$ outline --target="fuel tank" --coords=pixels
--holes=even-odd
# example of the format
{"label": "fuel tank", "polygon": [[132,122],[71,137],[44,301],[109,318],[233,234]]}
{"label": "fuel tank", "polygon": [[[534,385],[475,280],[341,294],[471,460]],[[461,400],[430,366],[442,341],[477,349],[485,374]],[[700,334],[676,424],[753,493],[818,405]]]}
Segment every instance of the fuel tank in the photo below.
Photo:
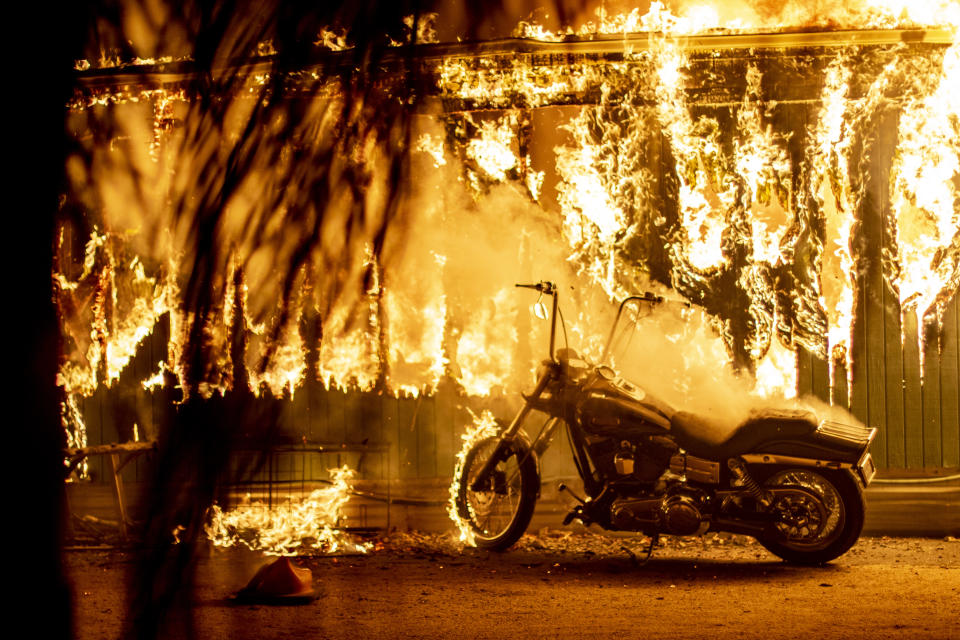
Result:
{"label": "fuel tank", "polygon": [[646,433],[670,431],[670,408],[646,394],[644,390],[616,375],[614,371],[608,367],[599,367],[582,388],[582,395],[577,404],[577,410],[581,423],[588,432],[624,435],[631,433]]}

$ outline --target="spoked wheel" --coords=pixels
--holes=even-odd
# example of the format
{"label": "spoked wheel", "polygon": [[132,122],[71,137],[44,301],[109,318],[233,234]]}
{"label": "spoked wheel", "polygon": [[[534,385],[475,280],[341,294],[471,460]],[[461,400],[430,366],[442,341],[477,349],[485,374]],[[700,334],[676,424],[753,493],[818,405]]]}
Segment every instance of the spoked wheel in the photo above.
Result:
{"label": "spoked wheel", "polygon": [[772,492],[772,503],[768,509],[777,518],[771,532],[759,538],[760,543],[773,553],[787,561],[802,564],[822,564],[842,555],[856,542],[862,530],[864,519],[864,502],[860,485],[849,472],[795,468],[773,473],[764,483],[764,488]]}
{"label": "spoked wheel", "polygon": [[480,471],[496,449],[499,438],[492,437],[480,441],[472,447],[465,457],[462,471],[458,481],[457,510],[461,518],[469,523],[478,547],[499,551],[507,549],[517,541],[527,528],[533,513],[538,491],[539,481],[535,456],[526,446],[512,445],[479,491],[471,488]]}

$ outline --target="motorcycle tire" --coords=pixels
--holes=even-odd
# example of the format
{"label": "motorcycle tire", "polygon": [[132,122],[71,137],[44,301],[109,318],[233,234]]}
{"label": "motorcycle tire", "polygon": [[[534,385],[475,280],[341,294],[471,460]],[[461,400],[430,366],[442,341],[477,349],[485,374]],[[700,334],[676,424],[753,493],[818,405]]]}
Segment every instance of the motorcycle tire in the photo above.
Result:
{"label": "motorcycle tire", "polygon": [[[775,498],[772,508],[781,513],[782,519],[771,533],[758,537],[758,541],[768,550],[787,562],[805,565],[820,565],[839,557],[853,546],[860,536],[864,522],[865,506],[862,489],[859,482],[849,471],[805,468],[768,469],[762,482],[764,487],[800,486],[821,496],[821,503],[826,509],[827,521],[818,523],[819,517],[802,498],[792,500],[788,497]],[[811,532],[810,519],[821,531]]]}
{"label": "motorcycle tire", "polygon": [[466,454],[458,482],[457,507],[458,515],[468,523],[478,547],[496,551],[504,551],[514,544],[524,533],[532,517],[539,490],[539,479],[536,456],[525,442],[519,440],[511,445],[502,461],[498,463],[490,480],[490,488],[484,491],[472,491],[469,486],[497,446],[500,438],[490,437],[476,443]]}

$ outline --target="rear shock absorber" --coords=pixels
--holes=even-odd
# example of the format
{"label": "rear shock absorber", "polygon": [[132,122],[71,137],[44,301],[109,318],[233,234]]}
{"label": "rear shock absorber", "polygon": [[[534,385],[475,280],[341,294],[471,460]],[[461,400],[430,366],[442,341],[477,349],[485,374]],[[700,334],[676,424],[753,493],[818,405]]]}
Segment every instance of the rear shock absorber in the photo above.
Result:
{"label": "rear shock absorber", "polygon": [[732,473],[742,484],[745,490],[759,502],[764,508],[769,507],[772,501],[771,495],[767,492],[763,490],[756,480],[752,478],[743,462],[740,458],[730,458],[727,462],[728,467]]}

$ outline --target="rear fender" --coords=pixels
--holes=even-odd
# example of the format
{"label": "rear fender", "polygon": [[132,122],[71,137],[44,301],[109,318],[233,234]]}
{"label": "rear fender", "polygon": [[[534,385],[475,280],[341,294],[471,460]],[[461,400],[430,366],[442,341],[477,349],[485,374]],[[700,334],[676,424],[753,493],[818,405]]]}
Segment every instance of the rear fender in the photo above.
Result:
{"label": "rear fender", "polygon": [[749,464],[772,464],[810,467],[839,470],[844,469],[851,470],[858,476],[864,487],[868,486],[877,471],[868,449],[877,433],[877,429],[858,425],[850,425],[821,419],[815,432],[808,437],[791,441],[767,442],[757,448],[761,450],[741,456]]}
{"label": "rear fender", "polygon": [[859,478],[864,487],[868,486],[876,474],[876,468],[869,452],[864,450],[857,463],[820,458],[811,458],[768,453],[751,453],[740,456],[743,461],[749,465],[770,465],[810,467],[814,468],[838,470],[850,470]]}

